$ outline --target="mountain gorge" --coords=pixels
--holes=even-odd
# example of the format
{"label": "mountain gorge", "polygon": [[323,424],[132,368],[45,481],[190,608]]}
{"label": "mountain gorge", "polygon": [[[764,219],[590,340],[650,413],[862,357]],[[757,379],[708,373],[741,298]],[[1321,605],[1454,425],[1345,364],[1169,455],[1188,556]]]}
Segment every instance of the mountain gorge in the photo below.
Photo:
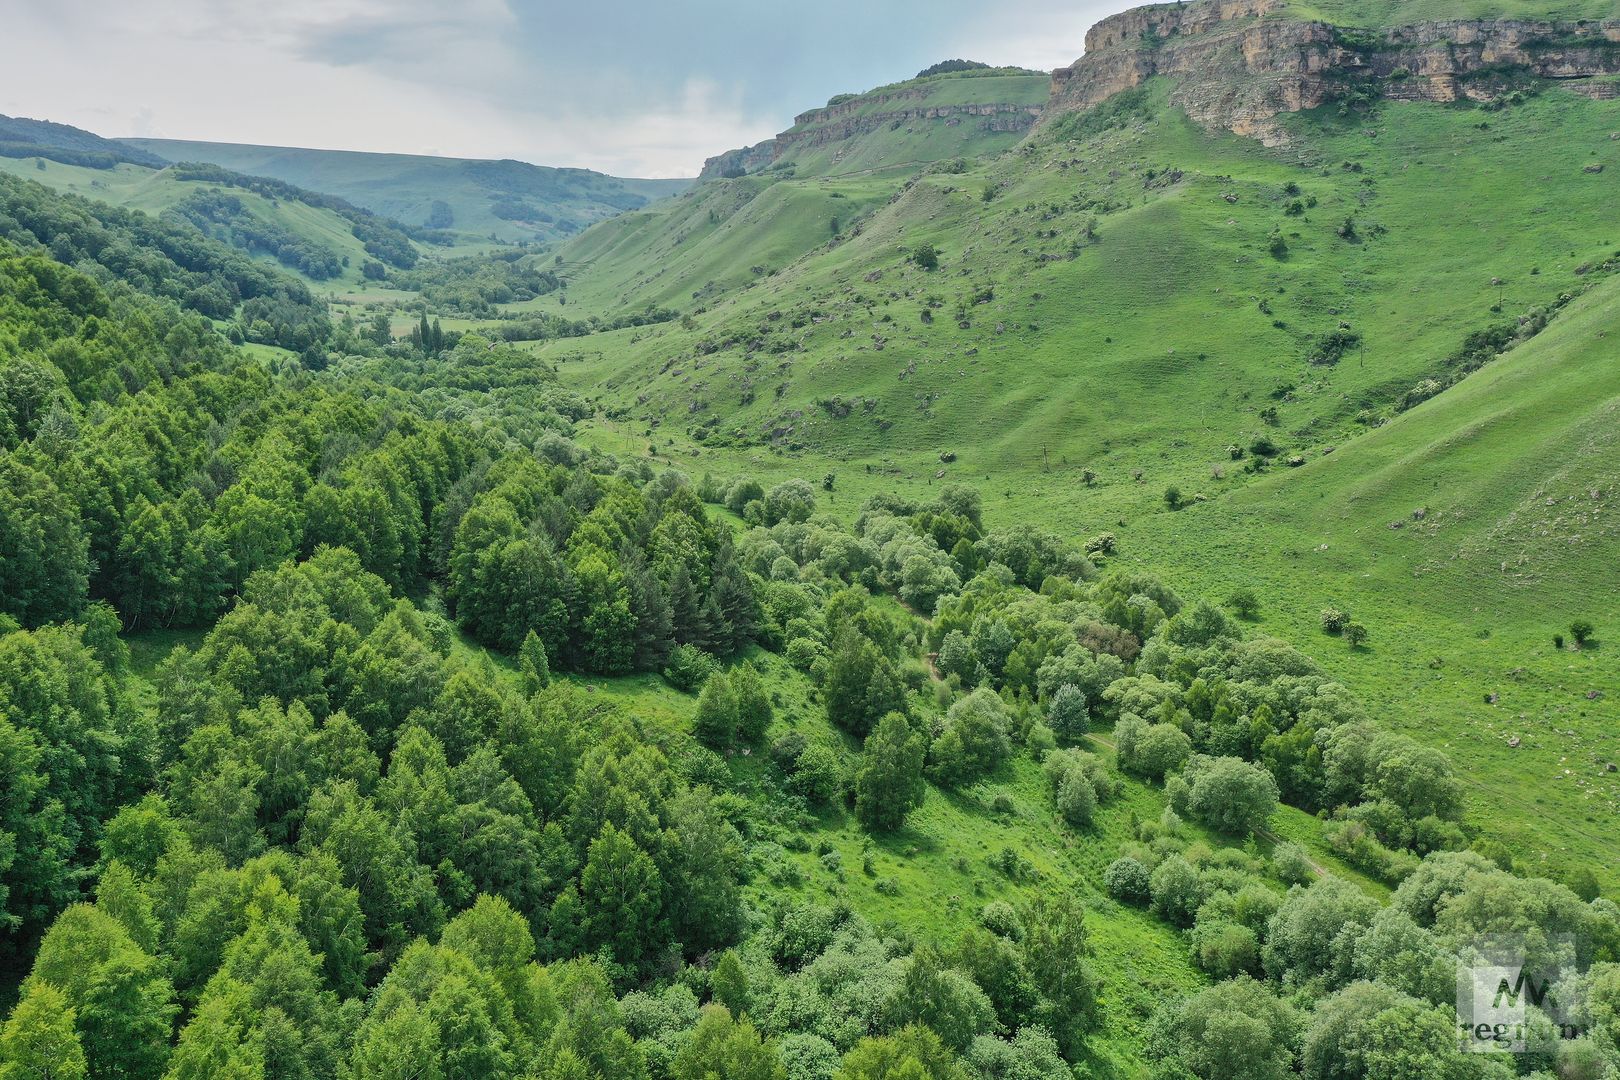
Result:
{"label": "mountain gorge", "polygon": [[[1359,467],[1481,377],[1473,373],[1560,323],[1565,305],[1607,281],[1620,247],[1611,210],[1620,118],[1610,96],[1614,22],[1515,18],[1399,26],[1335,25],[1273,5],[1191,4],[1131,11],[1098,24],[1079,63],[1057,72],[1039,119],[1011,150],[935,160],[885,174],[794,169],[793,154],[741,178],[715,178],[670,203],[606,222],[559,250],[573,309],[688,308],[690,318],[602,340],[538,345],[566,379],[665,453],[779,478],[833,472],[855,492],[927,489],[961,478],[995,486],[990,519],[1038,519],[1081,536],[1109,532],[1160,567],[1220,590],[1275,564],[1277,593],[1305,597],[1276,627],[1302,646],[1320,640],[1320,609],[1371,605],[1430,644],[1334,662],[1335,673],[1448,746],[1481,739],[1480,797],[1511,759],[1541,776],[1559,775],[1572,749],[1590,763],[1539,794],[1569,828],[1529,815],[1495,823],[1518,843],[1562,831],[1570,850],[1601,851],[1596,825],[1620,800],[1605,763],[1619,748],[1587,723],[1608,710],[1600,689],[1540,643],[1579,606],[1614,614],[1610,592],[1571,585],[1598,580],[1620,541],[1606,508],[1618,475],[1595,445],[1575,439],[1570,462],[1539,448],[1535,424],[1502,423],[1488,453],[1470,423],[1439,430],[1440,462],[1420,471],[1439,486],[1401,512],[1377,514],[1357,480]],[[1529,486],[1514,498],[1484,493],[1436,519],[1424,505],[1507,462]],[[1599,430],[1612,403],[1598,370],[1581,364],[1558,378],[1584,400],[1568,420]],[[1530,507],[1584,476],[1585,528],[1547,533]],[[906,130],[881,128],[822,146],[820,161],[849,148],[897,162],[913,159]],[[1290,518],[1303,490],[1322,506],[1284,547],[1260,521],[1270,512]],[[1605,287],[1588,302],[1585,334],[1602,335],[1615,310]],[[1537,741],[1503,727],[1557,722],[1570,711],[1589,720]],[[1508,393],[1481,410],[1516,408]]]}
{"label": "mountain gorge", "polygon": [[[696,183],[641,181],[500,162],[127,139],[27,121],[0,134],[0,1080],[1611,1080],[1620,1073],[1619,631],[1620,19],[1613,0],[1197,0],[1111,15],[1050,75],[956,59],[801,113],[773,140],[710,157]],[[1461,989],[1506,967],[1530,981],[1514,1042]]]}

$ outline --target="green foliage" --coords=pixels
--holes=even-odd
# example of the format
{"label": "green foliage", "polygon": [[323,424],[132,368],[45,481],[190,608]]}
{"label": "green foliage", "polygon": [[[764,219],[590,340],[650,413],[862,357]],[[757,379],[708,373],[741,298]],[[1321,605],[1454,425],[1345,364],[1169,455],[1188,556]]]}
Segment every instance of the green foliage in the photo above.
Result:
{"label": "green foliage", "polygon": [[[761,743],[773,719],[774,707],[759,672],[750,664],[743,664],[730,674],[731,688],[736,701],[736,736],[743,745],[756,746]],[[700,696],[699,707],[701,712],[703,702]]]}
{"label": "green foliage", "polygon": [[86,1058],[75,1029],[76,1014],[63,992],[48,983],[36,983],[29,986],[0,1031],[0,1077],[4,1080],[82,1080],[87,1074]]}
{"label": "green foliage", "polygon": [[1112,861],[1105,871],[1104,882],[1109,895],[1123,902],[1141,904],[1150,898],[1150,870],[1139,861],[1127,856]]}
{"label": "green foliage", "polygon": [[731,748],[737,738],[739,723],[739,702],[730,677],[726,673],[717,672],[708,678],[699,697],[693,720],[693,732],[706,746],[723,751]]}
{"label": "green foliage", "polygon": [[969,783],[994,771],[1009,755],[1011,747],[1008,731],[1011,720],[1009,711],[998,695],[986,688],[981,688],[952,704],[946,714],[942,729],[935,739],[930,752],[930,770],[937,782],[946,787],[954,787]]}
{"label": "green foliage", "polygon": [[673,1080],[706,1080],[710,1077],[723,1077],[727,1080],[785,1080],[786,1072],[774,1046],[762,1040],[752,1024],[745,1019],[736,1021],[724,1006],[710,1005],[703,1010],[695,1026],[671,1064],[670,1074]]}
{"label": "green foliage", "polygon": [[1187,807],[1193,816],[1222,832],[1237,836],[1246,836],[1264,828],[1278,806],[1278,788],[1270,772],[1264,768],[1233,757],[1210,758],[1201,755],[1192,758],[1182,775],[1189,787]]}
{"label": "green foliage", "polygon": [[1199,1080],[1283,1080],[1293,1074],[1294,1054],[1302,1021],[1293,1007],[1275,997],[1264,985],[1244,975],[1236,979],[1214,985],[1163,1011],[1155,1019],[1150,1044],[1158,1054],[1179,1064]]}
{"label": "green foliage", "polygon": [[869,638],[854,628],[847,628],[834,642],[827,666],[824,690],[828,717],[836,725],[857,736],[863,736],[872,731],[879,720],[891,713],[907,713],[907,706],[903,687],[892,663]]}
{"label": "green foliage", "polygon": [[925,789],[923,768],[927,753],[927,742],[923,735],[913,730],[906,718],[897,711],[884,716],[866,740],[861,764],[855,775],[856,814],[862,825],[870,831],[891,831],[900,828],[909,813],[921,804]]}

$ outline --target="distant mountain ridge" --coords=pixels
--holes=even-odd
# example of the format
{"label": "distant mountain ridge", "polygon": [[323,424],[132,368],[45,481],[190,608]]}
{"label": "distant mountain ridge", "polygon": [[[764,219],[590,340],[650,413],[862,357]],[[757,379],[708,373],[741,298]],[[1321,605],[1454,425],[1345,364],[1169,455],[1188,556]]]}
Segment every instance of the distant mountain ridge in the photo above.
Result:
{"label": "distant mountain ridge", "polygon": [[450,230],[473,237],[513,241],[546,241],[569,236],[598,221],[684,190],[692,181],[619,178],[584,169],[546,167],[509,159],[489,160],[156,139],[123,139],[121,145],[174,160],[203,161],[243,173],[269,177],[336,196],[411,226]]}
{"label": "distant mountain ridge", "polygon": [[83,167],[108,168],[123,162],[159,169],[168,163],[163,158],[146,150],[105,138],[79,128],[50,121],[0,115],[0,157],[22,158],[37,157]]}

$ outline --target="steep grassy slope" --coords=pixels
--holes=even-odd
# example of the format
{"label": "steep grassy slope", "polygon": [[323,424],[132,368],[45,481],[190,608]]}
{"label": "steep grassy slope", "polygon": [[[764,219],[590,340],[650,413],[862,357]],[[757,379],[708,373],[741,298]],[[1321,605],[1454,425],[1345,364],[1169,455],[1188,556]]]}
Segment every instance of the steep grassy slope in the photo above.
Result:
{"label": "steep grassy slope", "polygon": [[[629,213],[592,229],[558,251],[559,267],[571,283],[566,304],[598,314],[651,303],[686,306],[729,293],[783,267],[827,241],[846,224],[882,204],[897,189],[894,181],[863,179],[836,184],[790,183],[768,175],[715,181],[645,211]],[[559,297],[539,301],[542,306],[558,303]]]}
{"label": "steep grassy slope", "polygon": [[[1117,532],[1125,555],[1203,593],[1253,578],[1271,584],[1267,629],[1320,650],[1319,610],[1345,604],[1374,631],[1371,650],[1328,649],[1336,673],[1385,710],[1390,723],[1448,746],[1474,778],[1479,807],[1518,805],[1524,812],[1482,820],[1530,859],[1612,861],[1613,843],[1590,818],[1611,812],[1620,788],[1605,768],[1617,689],[1599,654],[1553,653],[1550,634],[1578,616],[1620,625],[1612,588],[1613,544],[1573,518],[1545,537],[1541,519],[1573,514],[1578,504],[1543,501],[1610,485],[1596,368],[1609,286],[1503,360],[1404,415],[1494,351],[1473,334],[1511,338],[1587,285],[1620,243],[1612,211],[1620,106],[1552,88],[1505,110],[1389,103],[1368,114],[1293,116],[1290,151],[1205,134],[1163,106],[1163,89],[1152,85],[1081,119],[1052,125],[1014,152],[968,170],[888,183],[892,199],[746,290],[692,302],[693,322],[545,346],[568,380],[617,411],[603,444],[670,454],[691,470],[836,479],[834,507],[852,513],[867,493],[898,489],[923,494],[936,477],[979,484],[993,521],[1049,521],[1076,535]],[[579,269],[569,302],[639,305],[645,292],[675,303],[699,259],[649,219],[622,258],[661,254],[639,279],[609,243]],[[1401,432],[1467,445],[1473,429],[1493,415],[1503,443],[1406,473],[1372,500],[1357,478],[1379,475],[1356,448],[1396,446]],[[1544,398],[1528,399],[1491,379],[1547,377],[1552,355],[1563,365]],[[787,179],[768,189],[776,198],[839,190],[840,181]],[[907,257],[925,243],[941,250],[940,269],[926,272]],[[1543,414],[1580,426],[1553,444]],[[1194,508],[1171,514],[1162,496],[1173,485]],[[1255,482],[1253,446],[1276,450]],[[751,241],[761,249],[780,234],[768,226]],[[596,229],[569,250],[604,241]],[[1559,395],[1582,408],[1559,414]]]}
{"label": "steep grassy slope", "polygon": [[[1339,675],[1358,686],[1389,723],[1444,746],[1471,775],[1475,814],[1519,850],[1571,862],[1611,852],[1620,790],[1611,771],[1620,754],[1614,722],[1620,700],[1613,641],[1620,619],[1614,567],[1620,564],[1620,456],[1620,369],[1613,361],[1612,335],[1620,331],[1620,279],[1610,279],[1576,302],[1545,331],[1448,391],[1316,463],[1143,529],[1139,539],[1150,562],[1184,567],[1187,578],[1212,591],[1246,584],[1275,599],[1270,627],[1301,641],[1323,641],[1315,613],[1330,604],[1345,605],[1376,627],[1370,651],[1320,650]],[[1610,640],[1579,652],[1555,649],[1552,638],[1578,617],[1593,620]]]}
{"label": "steep grassy slope", "polygon": [[[123,142],[177,161],[207,161],[244,173],[277,178],[303,187],[338,195],[370,210],[412,225],[449,229],[476,240],[549,240],[570,235],[590,224],[685,189],[687,181],[622,179],[585,170],[548,168],[515,161],[492,161],[169,140],[130,139]],[[435,203],[442,203],[449,217],[435,216]]]}

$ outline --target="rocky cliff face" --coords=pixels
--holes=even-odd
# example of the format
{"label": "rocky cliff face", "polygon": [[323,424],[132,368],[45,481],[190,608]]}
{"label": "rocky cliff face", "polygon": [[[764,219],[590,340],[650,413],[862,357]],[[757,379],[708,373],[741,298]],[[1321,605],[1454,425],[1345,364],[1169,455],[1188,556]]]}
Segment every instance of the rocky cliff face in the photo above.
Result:
{"label": "rocky cliff face", "polygon": [[728,151],[707,159],[699,176],[700,181],[709,179],[738,177],[767,167],[774,158],[776,139],[770,139],[749,147]]}
{"label": "rocky cliff face", "polygon": [[876,96],[864,96],[839,105],[803,113],[796,117],[794,127],[776,137],[777,158],[791,157],[792,149],[825,145],[889,127],[936,119],[977,123],[984,131],[1017,132],[1031,128],[1044,110],[1040,105],[999,104],[927,105],[921,92],[900,91]]}
{"label": "rocky cliff face", "polygon": [[707,160],[699,179],[742,175],[764,169],[776,161],[791,160],[796,152],[848,140],[886,128],[905,127],[922,122],[943,120],[947,123],[974,124],[981,130],[991,132],[1026,132],[1044,112],[1043,104],[987,103],[942,105],[929,103],[929,86],[919,85],[860,95],[797,115],[793,126],[774,138],[751,147],[730,151]]}
{"label": "rocky cliff face", "polygon": [[1159,74],[1175,80],[1171,101],[1204,127],[1254,136],[1273,146],[1287,140],[1276,116],[1358,95],[1437,101],[1491,98],[1516,78],[1593,81],[1593,95],[1613,93],[1603,76],[1620,74],[1620,20],[1582,23],[1508,19],[1431,22],[1387,30],[1363,31],[1283,17],[1275,0],[1204,0],[1198,3],[1140,8],[1102,21],[1087,34],[1087,53],[1071,67],[1055,71],[1047,117],[1094,106]]}

